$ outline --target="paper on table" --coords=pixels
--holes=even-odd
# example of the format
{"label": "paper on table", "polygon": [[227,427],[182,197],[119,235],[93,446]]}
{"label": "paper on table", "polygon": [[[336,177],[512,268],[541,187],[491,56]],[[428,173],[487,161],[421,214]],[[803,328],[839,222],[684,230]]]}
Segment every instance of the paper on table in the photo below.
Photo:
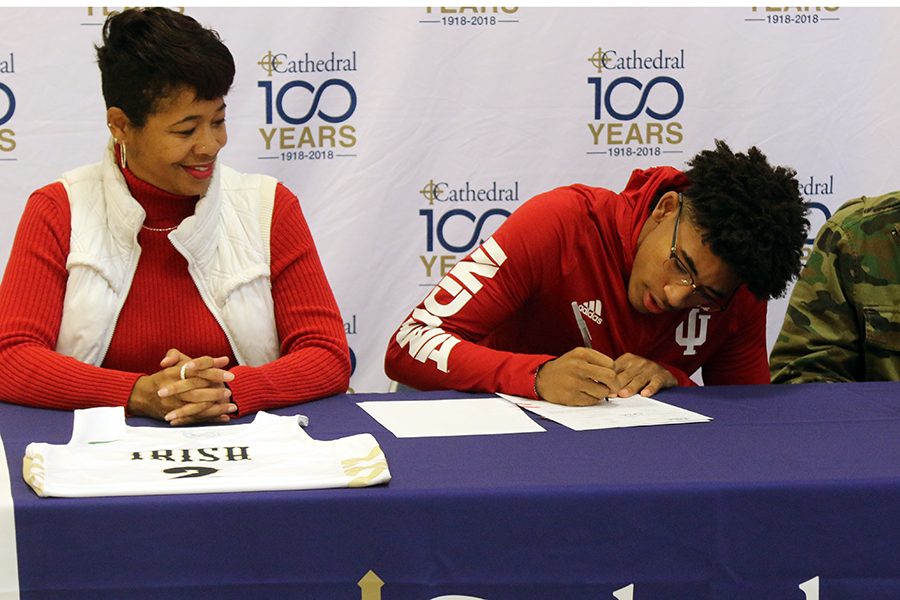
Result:
{"label": "paper on table", "polygon": [[19,598],[18,562],[16,540],[16,533],[13,501],[6,457],[2,439],[0,439],[0,582],[4,582],[0,586],[0,598]]}
{"label": "paper on table", "polygon": [[502,434],[515,433],[540,432],[545,430],[517,407],[496,397],[468,399],[388,401],[360,401],[358,405],[399,438]]}
{"label": "paper on table", "polygon": [[501,397],[525,409],[577,431],[612,428],[704,422],[712,421],[709,417],[649,398],[636,395],[624,398],[611,398],[609,401],[586,407],[565,406],[506,394],[497,394]]}

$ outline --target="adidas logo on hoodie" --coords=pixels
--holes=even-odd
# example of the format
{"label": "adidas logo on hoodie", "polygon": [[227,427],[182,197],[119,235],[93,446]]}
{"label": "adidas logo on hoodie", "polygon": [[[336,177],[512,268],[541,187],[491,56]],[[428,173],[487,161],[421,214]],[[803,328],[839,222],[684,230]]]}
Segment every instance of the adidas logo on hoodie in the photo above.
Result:
{"label": "adidas logo on hoodie", "polygon": [[601,325],[602,321],[601,314],[602,304],[601,300],[593,300],[579,304],[579,310],[582,314],[596,323]]}

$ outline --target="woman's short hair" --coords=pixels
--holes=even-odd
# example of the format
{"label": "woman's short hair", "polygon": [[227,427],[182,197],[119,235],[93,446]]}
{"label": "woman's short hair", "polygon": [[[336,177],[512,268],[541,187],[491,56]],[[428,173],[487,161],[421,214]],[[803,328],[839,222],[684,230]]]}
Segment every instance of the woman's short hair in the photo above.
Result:
{"label": "woman's short hair", "polygon": [[199,99],[212,100],[225,96],[232,85],[235,71],[234,59],[215,31],[203,27],[195,19],[167,8],[135,8],[113,14],[107,18],[103,28],[103,44],[96,47],[104,97],[107,108],[115,106],[122,109],[134,126],[143,127],[148,116],[154,113],[160,100],[167,98],[180,88],[187,87],[195,91]]}

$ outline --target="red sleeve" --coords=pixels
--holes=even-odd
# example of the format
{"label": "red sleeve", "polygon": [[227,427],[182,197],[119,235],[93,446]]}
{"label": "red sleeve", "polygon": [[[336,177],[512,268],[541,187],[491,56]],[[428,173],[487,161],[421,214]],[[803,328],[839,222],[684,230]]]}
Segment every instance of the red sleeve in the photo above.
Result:
{"label": "red sleeve", "polygon": [[130,373],[95,367],[55,352],[68,274],[66,267],[71,226],[69,203],[62,183],[54,183],[38,190],[30,197],[21,218],[0,288],[0,399],[18,404],[61,409],[72,409],[99,406],[124,406],[140,373]]}
{"label": "red sleeve", "polygon": [[561,189],[537,196],[516,210],[487,241],[454,267],[412,312],[390,339],[385,359],[385,371],[390,378],[418,389],[449,389],[506,393],[534,398],[534,370],[555,356],[539,354],[524,354],[495,350],[479,344],[481,340],[514,314],[532,297],[543,289],[554,289],[554,282],[564,276],[567,268],[562,259],[566,242],[578,234],[567,229],[574,220],[563,216],[579,200],[573,191]]}
{"label": "red sleeve", "polygon": [[322,266],[312,237],[296,196],[280,183],[276,190],[271,232],[271,277],[276,323],[281,344],[281,358],[260,367],[237,366],[231,370],[237,376],[229,385],[241,415],[272,407],[294,404],[346,391],[349,385],[350,368],[349,351],[342,319]]}
{"label": "red sleeve", "polygon": [[770,380],[765,336],[767,303],[756,299],[745,288],[741,288],[728,311],[732,316],[733,330],[729,332],[729,339],[702,367],[703,382],[707,385],[756,384],[768,384]]}
{"label": "red sleeve", "polygon": [[697,384],[691,379],[689,374],[680,369],[662,361],[657,362],[666,369],[676,378],[678,386],[696,386]]}

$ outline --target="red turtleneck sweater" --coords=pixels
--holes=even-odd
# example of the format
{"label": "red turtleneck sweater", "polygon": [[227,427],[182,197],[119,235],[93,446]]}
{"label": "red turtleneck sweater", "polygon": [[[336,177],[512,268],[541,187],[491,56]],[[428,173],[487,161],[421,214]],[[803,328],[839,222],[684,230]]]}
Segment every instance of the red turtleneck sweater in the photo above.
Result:
{"label": "red turtleneck sweater", "polygon": [[[101,369],[55,352],[68,274],[66,268],[70,239],[70,206],[62,183],[53,183],[32,193],[23,213],[0,289],[0,400],[28,405],[63,409],[125,405],[138,377],[156,372],[167,350],[174,347],[190,356],[228,356],[237,365],[224,333],[204,304],[188,272],[186,261],[168,241],[167,232],[145,228],[172,228],[193,213],[198,197],[175,196],[137,178],[127,170],[123,170],[129,189],[147,214],[138,238],[142,251],[137,270]],[[281,184],[277,185],[271,231],[271,279],[281,358],[261,367],[233,366],[234,380],[228,384],[241,415],[268,408],[292,404],[347,390],[350,367],[343,323],[296,196]]]}

